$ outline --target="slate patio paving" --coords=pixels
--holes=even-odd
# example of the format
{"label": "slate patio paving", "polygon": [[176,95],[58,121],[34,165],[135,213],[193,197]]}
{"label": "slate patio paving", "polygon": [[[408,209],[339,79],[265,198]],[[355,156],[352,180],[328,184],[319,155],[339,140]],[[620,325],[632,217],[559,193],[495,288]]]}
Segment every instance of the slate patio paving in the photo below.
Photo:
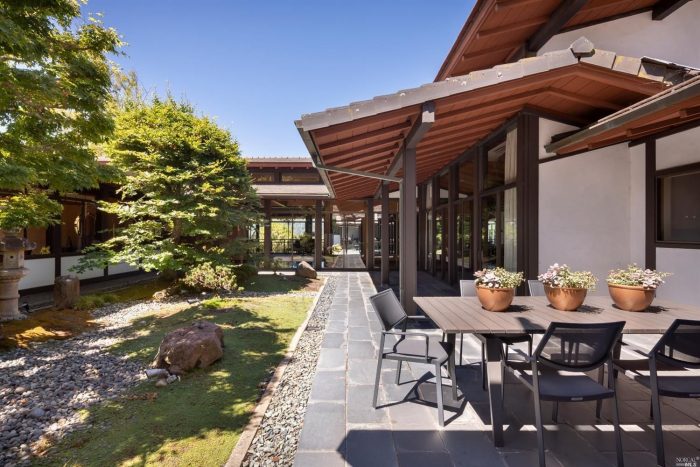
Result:
{"label": "slate patio paving", "polygon": [[[371,402],[378,347],[380,326],[368,299],[377,290],[368,272],[341,273],[332,304],[294,465],[301,467],[324,466],[528,466],[537,464],[536,438],[532,397],[526,389],[513,380],[507,380],[505,404],[506,419],[504,448],[494,448],[491,439],[487,393],[481,389],[480,362],[480,344],[470,336],[464,336],[464,366],[458,369],[458,385],[464,397],[445,412],[446,426],[439,428],[435,404],[435,389],[430,366],[418,364],[404,365],[400,385],[394,384],[396,362],[385,362],[380,390],[380,408],[373,410]],[[603,420],[596,419],[594,403],[561,404],[558,424],[551,423],[551,406],[545,404],[543,410],[546,432],[547,466],[596,466],[615,465],[615,446],[609,414],[610,404],[604,404]],[[655,466],[653,422],[649,418],[649,391],[621,375],[618,380],[626,466]],[[663,409],[667,466],[680,465],[680,458],[695,458],[700,466],[700,400],[665,399]],[[457,292],[426,274],[419,274],[419,294],[448,294]],[[639,346],[652,344],[657,336],[647,336],[634,341]],[[450,397],[448,385],[444,390],[446,400]]]}

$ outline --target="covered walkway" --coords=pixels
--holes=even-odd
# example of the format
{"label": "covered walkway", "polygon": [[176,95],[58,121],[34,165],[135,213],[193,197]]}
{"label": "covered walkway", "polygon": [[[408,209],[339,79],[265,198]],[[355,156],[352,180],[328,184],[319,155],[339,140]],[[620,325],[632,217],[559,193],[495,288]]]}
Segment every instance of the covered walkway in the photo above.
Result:
{"label": "covered walkway", "polygon": [[[394,384],[395,364],[387,364],[383,370],[379,409],[373,410],[371,403],[380,326],[368,300],[376,291],[371,275],[365,272],[341,273],[334,295],[295,462],[299,467],[320,466],[524,466],[537,464],[533,403],[529,393],[513,381],[507,384],[505,406],[506,411],[505,448],[494,448],[490,435],[488,399],[481,387],[479,365],[480,347],[471,337],[465,338],[464,367],[458,369],[459,388],[466,396],[449,410],[446,406],[446,427],[440,430],[434,405],[435,394],[429,367],[417,364],[403,369],[401,385]],[[594,466],[615,465],[615,447],[610,419],[606,414],[610,407],[604,403],[603,420],[596,419],[594,403],[562,404],[559,414],[560,424],[546,424],[547,466]],[[636,466],[655,466],[653,425],[649,416],[649,391],[621,376],[618,385],[621,398],[621,416],[626,464]],[[678,457],[700,456],[700,402],[696,400],[666,400],[663,408],[667,464],[676,465]],[[418,283],[420,293],[441,293],[446,286],[427,275],[420,275]],[[551,407],[544,405],[543,413],[551,414]],[[449,400],[449,386],[445,390],[445,401]]]}

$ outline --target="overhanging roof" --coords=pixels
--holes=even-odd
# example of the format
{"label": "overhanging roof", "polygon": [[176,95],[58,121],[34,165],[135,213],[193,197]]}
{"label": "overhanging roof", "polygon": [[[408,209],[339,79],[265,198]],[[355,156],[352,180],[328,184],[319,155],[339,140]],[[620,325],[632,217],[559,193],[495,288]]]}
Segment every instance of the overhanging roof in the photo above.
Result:
{"label": "overhanging roof", "polygon": [[255,184],[254,188],[261,199],[328,199],[330,195],[327,187],[322,184]]}
{"label": "overhanging roof", "polygon": [[[435,83],[316,113],[304,115],[295,122],[315,164],[382,174],[388,173],[394,159],[414,129],[428,103],[434,108],[434,122],[417,145],[417,180],[423,181],[498,128],[524,108],[529,107],[583,126],[603,116],[624,108],[688,78],[689,70],[672,64],[620,56],[608,51],[596,50],[590,42],[581,37],[568,49],[554,52]],[[379,185],[379,181],[347,174],[326,173],[326,184],[338,200],[373,196]]]}
{"label": "overhanging roof", "polygon": [[478,0],[436,76],[436,81],[509,62],[536,52],[554,35],[562,31],[575,29],[613,18],[650,11],[655,19],[661,19],[688,1],[652,0]]}
{"label": "overhanging roof", "polygon": [[548,152],[561,155],[590,150],[612,145],[627,141],[641,139],[700,119],[700,76],[697,76],[604,118],[577,132],[561,139],[546,146]]}
{"label": "overhanging roof", "polygon": [[264,156],[266,157],[246,157],[246,163],[248,168],[312,168],[312,161],[308,156],[294,157],[279,157],[281,156],[270,157]]}

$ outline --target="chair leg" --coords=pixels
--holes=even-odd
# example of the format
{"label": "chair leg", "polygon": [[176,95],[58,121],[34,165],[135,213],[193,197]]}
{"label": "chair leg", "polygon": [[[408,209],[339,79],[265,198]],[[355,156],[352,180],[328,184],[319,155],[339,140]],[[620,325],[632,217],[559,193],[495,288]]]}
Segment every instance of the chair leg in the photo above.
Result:
{"label": "chair leg", "polygon": [[444,420],[443,401],[442,384],[441,367],[440,363],[435,363],[436,389],[436,395],[438,414],[438,420],[440,427],[444,427]]}
{"label": "chair leg", "polygon": [[652,388],[652,402],[653,418],[655,431],[657,458],[657,464],[662,467],[665,467],[665,457],[662,426],[661,414],[660,397],[657,389]]}
{"label": "chair leg", "polygon": [[398,386],[400,383],[400,377],[402,366],[402,362],[400,359],[397,364],[396,377],[395,382]]}
{"label": "chair leg", "polygon": [[535,410],[535,414],[537,435],[538,448],[539,466],[542,467],[546,467],[545,455],[544,440],[544,432],[541,409],[541,402],[537,394],[533,392]]}
{"label": "chair leg", "polygon": [[504,407],[505,393],[505,380],[506,370],[505,366],[506,366],[504,359],[501,362],[501,406]]}
{"label": "chair leg", "polygon": [[617,396],[616,391],[613,397],[613,417],[614,429],[616,441],[617,459],[617,463],[618,467],[624,467],[624,453],[622,445],[618,405]]}
{"label": "chair leg", "polygon": [[456,401],[458,400],[457,382],[457,378],[454,358],[448,358],[448,370],[452,384],[452,388],[451,386],[453,400]]}
{"label": "chair leg", "polygon": [[463,365],[463,349],[464,333],[460,334],[460,366]]}
{"label": "chair leg", "polygon": [[377,405],[378,391],[381,374],[382,364],[382,360],[381,354],[378,359],[375,381],[373,399],[373,406],[376,410]]}
{"label": "chair leg", "polygon": [[531,337],[529,341],[528,339],[528,355],[531,356],[532,356],[532,350],[533,342]]}
{"label": "chair leg", "polygon": [[[603,400],[601,399],[600,399],[596,401],[596,414],[597,420],[601,418]],[[598,371],[598,383],[602,385],[604,384],[604,373],[605,371],[604,366],[601,366]]]}
{"label": "chair leg", "polygon": [[485,357],[485,345],[482,341],[481,348],[481,359],[482,381],[482,389],[485,391],[487,388],[487,373]]}
{"label": "chair leg", "polygon": [[558,423],[558,414],[559,404],[558,402],[554,402],[552,410],[552,420],[554,423]]}

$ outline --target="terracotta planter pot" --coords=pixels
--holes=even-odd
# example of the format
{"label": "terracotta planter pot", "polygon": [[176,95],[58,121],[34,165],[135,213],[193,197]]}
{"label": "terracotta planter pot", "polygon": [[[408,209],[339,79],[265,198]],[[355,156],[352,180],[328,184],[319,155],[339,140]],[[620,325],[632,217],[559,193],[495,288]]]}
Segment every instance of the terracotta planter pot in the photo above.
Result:
{"label": "terracotta planter pot", "polygon": [[545,285],[544,288],[546,296],[553,307],[558,310],[563,311],[575,311],[583,304],[588,290],[584,288],[574,288],[552,287]]}
{"label": "terracotta planter pot", "polygon": [[483,308],[489,311],[500,312],[507,310],[512,303],[515,292],[515,288],[493,288],[477,286],[476,289],[477,296]]}
{"label": "terracotta planter pot", "polygon": [[640,286],[629,286],[608,284],[609,292],[612,299],[616,306],[622,310],[638,312],[646,310],[650,306],[653,301],[655,293],[655,289],[646,289]]}

